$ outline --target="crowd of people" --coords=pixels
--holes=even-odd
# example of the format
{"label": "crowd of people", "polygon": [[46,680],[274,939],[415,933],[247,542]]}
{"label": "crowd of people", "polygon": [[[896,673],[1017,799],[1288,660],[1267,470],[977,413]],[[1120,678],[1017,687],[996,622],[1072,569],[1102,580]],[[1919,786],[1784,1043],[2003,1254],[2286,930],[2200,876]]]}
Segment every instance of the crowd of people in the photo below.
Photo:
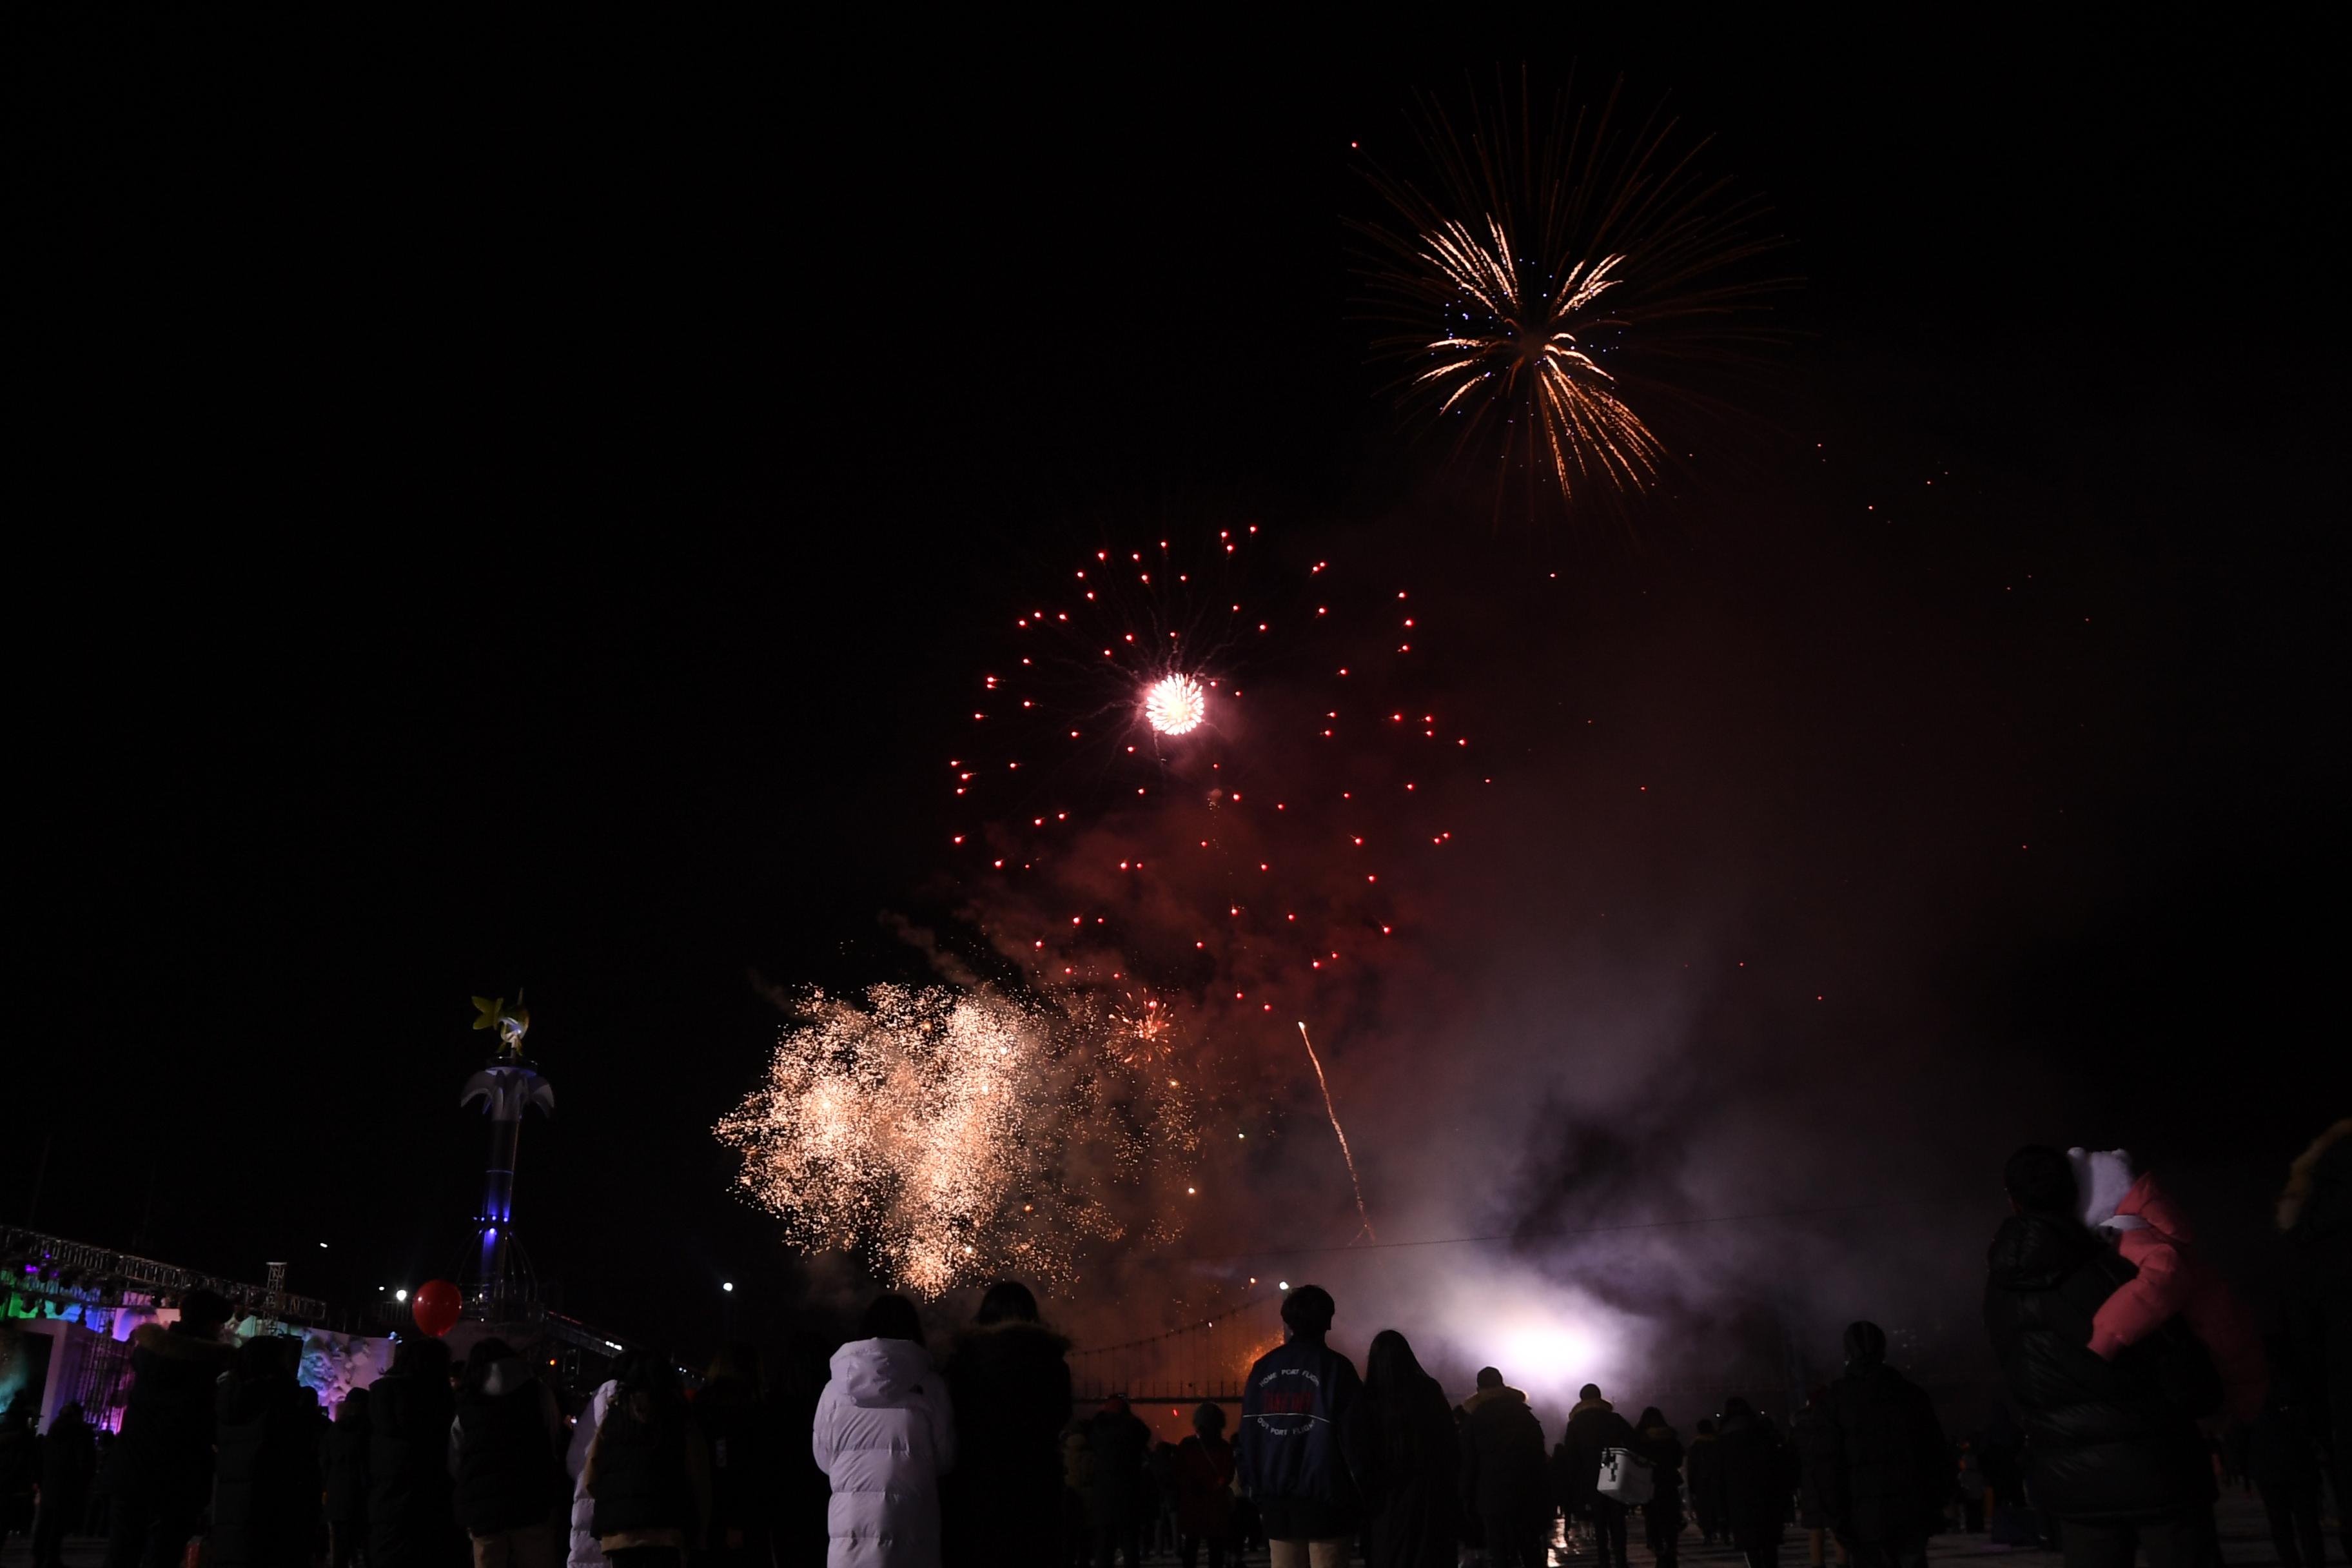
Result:
{"label": "crowd of people", "polygon": [[934,1357],[917,1307],[895,1293],[872,1300],[847,1343],[798,1356],[773,1379],[751,1344],[729,1343],[690,1393],[667,1358],[626,1353],[577,1409],[510,1344],[485,1337],[458,1363],[440,1339],[404,1337],[387,1373],[327,1416],[298,1378],[298,1339],[223,1340],[228,1303],[194,1290],[172,1325],[138,1330],[121,1434],[108,1445],[70,1405],[37,1438],[21,1405],[0,1421],[0,1542],[30,1521],[37,1568],[55,1568],[65,1534],[102,1523],[110,1568],[184,1568],[194,1538],[212,1568],[1135,1568],[1151,1554],[1215,1568],[1262,1544],[1276,1567],[1548,1568],[1560,1552],[1600,1568],[1628,1568],[1633,1514],[1658,1568],[1674,1568],[1688,1535],[1771,1568],[1793,1528],[1812,1567],[1920,1568],[1932,1533],[1956,1526],[2014,1545],[2055,1545],[2070,1568],[2210,1568],[2221,1561],[2213,1515],[2217,1479],[2244,1474],[2262,1493],[2283,1568],[2323,1568],[2322,1484],[2342,1500],[2352,1451],[2347,1247],[2352,1247],[2352,1121],[2343,1121],[2297,1163],[2279,1212],[2292,1262],[2280,1330],[2265,1343],[2155,1181],[2121,1152],[2020,1149],[2003,1171],[2011,1212],[1990,1244],[1983,1321],[2020,1416],[1948,1442],[1930,1397],[1887,1362],[1887,1335],[1867,1321],[1845,1329],[1843,1370],[1781,1423],[1737,1395],[1685,1436],[1656,1405],[1630,1419],[1590,1383],[1553,1431],[1495,1366],[1454,1402],[1393,1327],[1372,1335],[1362,1370],[1328,1342],[1338,1303],[1312,1284],[1283,1295],[1283,1341],[1251,1367],[1234,1434],[1221,1405],[1200,1404],[1181,1443],[1160,1442],[1120,1396],[1076,1409],[1065,1342],[1019,1282],[996,1283],[945,1355]]}

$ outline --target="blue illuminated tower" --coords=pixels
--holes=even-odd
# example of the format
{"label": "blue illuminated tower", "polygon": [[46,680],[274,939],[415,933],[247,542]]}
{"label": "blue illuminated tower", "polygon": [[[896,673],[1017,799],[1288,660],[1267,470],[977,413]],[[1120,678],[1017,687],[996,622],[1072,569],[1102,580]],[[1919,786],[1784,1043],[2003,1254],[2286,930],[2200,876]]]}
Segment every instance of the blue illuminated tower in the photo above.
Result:
{"label": "blue illuminated tower", "polygon": [[512,1203],[520,1131],[526,1110],[535,1106],[551,1116],[554,1098],[551,1085],[520,1052],[530,1020],[519,994],[516,1006],[508,1009],[503,999],[473,998],[478,1014],[474,1028],[497,1028],[500,1044],[485,1066],[468,1079],[460,1097],[461,1107],[480,1099],[492,1128],[482,1204],[475,1221],[478,1232],[459,1279],[468,1316],[490,1321],[510,1321],[536,1315],[537,1281],[514,1230]]}

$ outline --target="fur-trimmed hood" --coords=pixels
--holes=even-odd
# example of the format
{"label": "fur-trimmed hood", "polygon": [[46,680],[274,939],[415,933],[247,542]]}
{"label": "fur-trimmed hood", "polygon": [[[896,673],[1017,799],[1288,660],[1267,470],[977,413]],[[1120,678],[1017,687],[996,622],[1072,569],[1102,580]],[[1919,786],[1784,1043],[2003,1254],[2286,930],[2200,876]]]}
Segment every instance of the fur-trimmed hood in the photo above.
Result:
{"label": "fur-trimmed hood", "polygon": [[2330,1234],[2344,1227],[2352,1212],[2352,1182],[2346,1179],[2352,1167],[2352,1117],[2336,1121],[2292,1163],[2288,1181],[2277,1202],[2276,1223],[2281,1232],[2303,1229],[2309,1234]]}
{"label": "fur-trimmed hood", "polygon": [[1465,1416],[1474,1414],[1486,1405],[1499,1403],[1514,1403],[1524,1405],[1528,1402],[1524,1392],[1507,1384],[1492,1388],[1477,1390],[1464,1401],[1460,1408]]}

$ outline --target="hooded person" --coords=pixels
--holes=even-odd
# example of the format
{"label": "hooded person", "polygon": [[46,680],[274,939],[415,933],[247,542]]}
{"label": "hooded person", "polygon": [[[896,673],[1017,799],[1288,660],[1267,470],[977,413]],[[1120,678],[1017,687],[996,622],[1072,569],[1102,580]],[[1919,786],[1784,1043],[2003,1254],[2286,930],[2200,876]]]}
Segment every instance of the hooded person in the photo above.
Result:
{"label": "hooded person", "polygon": [[533,1568],[553,1563],[562,1554],[558,1518],[566,1487],[562,1471],[563,1422],[552,1391],[504,1340],[492,1336],[475,1342],[468,1354],[465,1389],[457,1401],[449,1440],[459,1516],[474,1543],[476,1560]]}
{"label": "hooded person", "polygon": [[2352,1118],[2337,1121],[2294,1162],[2277,1205],[2276,1222],[2284,1242],[2283,1376],[2290,1385],[2286,1396],[2312,1439],[2327,1457],[2346,1558],[2352,1561]]}
{"label": "hooded person", "polygon": [[105,1568],[178,1568],[210,1498],[213,1478],[216,1381],[227,1371],[234,1352],[218,1336],[232,1311],[226,1299],[202,1289],[187,1292],[171,1326],[143,1323],[131,1335],[132,1382],[109,1474],[111,1516]]}
{"label": "hooded person", "polygon": [[901,1295],[885,1294],[867,1306],[860,1324],[862,1337],[842,1346],[831,1359],[832,1376],[819,1400],[813,1435],[813,1455],[831,1483],[829,1568],[938,1568],[940,1559],[939,1479],[956,1461],[956,1439],[951,1395],[923,1344],[921,1324],[913,1304]]}
{"label": "hooded person", "polygon": [[369,1568],[445,1568],[467,1560],[464,1531],[456,1520],[454,1489],[447,1463],[449,1435],[457,1409],[449,1378],[451,1357],[448,1346],[437,1338],[410,1332],[400,1337],[390,1369],[371,1386],[367,1412],[370,1432],[367,1516]]}
{"label": "hooded person", "polygon": [[1799,1481],[1796,1454],[1774,1425],[1742,1397],[1734,1396],[1725,1401],[1717,1442],[1721,1463],[1725,1529],[1749,1568],[1776,1568],[1790,1495]]}
{"label": "hooded person", "polygon": [[2164,1362],[2201,1359],[2201,1348],[2160,1335],[2103,1358],[2089,1348],[2095,1316],[2129,1273],[2129,1267],[2082,1224],[2074,1169],[2064,1152],[2030,1145],[2011,1155],[2002,1173],[2013,1213],[2000,1225],[1989,1250],[1984,1313],[1988,1333],[2013,1398],[2024,1414],[2024,1493],[2033,1505],[2058,1521],[2068,1568],[2121,1568],[2142,1547],[2155,1565],[2210,1561],[2214,1479],[2194,1416],[2173,1392],[2187,1380]]}
{"label": "hooded person", "polygon": [[217,1454],[211,1524],[205,1537],[205,1560],[218,1568],[310,1568],[317,1537],[323,1485],[319,1465],[320,1420],[315,1395],[295,1379],[301,1342],[296,1339],[260,1335],[236,1348],[231,1371],[220,1379],[215,1392]]}
{"label": "hooded person", "polygon": [[2186,1216],[2157,1183],[2153,1172],[2138,1173],[2125,1150],[2090,1152],[2076,1147],[2066,1152],[2076,1182],[2080,1217],[2086,1227],[2108,1239],[2137,1273],[2115,1290],[2094,1315],[2089,1343],[2092,1352],[2111,1362],[2120,1350],[2146,1340],[2178,1314],[2210,1352],[2221,1379],[2226,1415],[2234,1422],[2251,1422],[2262,1408],[2268,1373],[2258,1330],[2242,1304],[2197,1248]]}
{"label": "hooded person", "polygon": [[1635,1430],[1602,1395],[1597,1384],[1586,1384],[1580,1392],[1579,1403],[1573,1406],[1554,1456],[1555,1488],[1561,1508],[1588,1510],[1595,1527],[1597,1562],[1604,1568],[1613,1563],[1619,1568],[1626,1567],[1626,1504],[1599,1493],[1596,1484],[1603,1454],[1611,1448],[1633,1449]]}
{"label": "hooded person", "polygon": [[1861,1568],[1925,1568],[1927,1542],[1955,1486],[1951,1455],[1929,1395],[1885,1364],[1886,1335],[1875,1323],[1856,1321],[1843,1332],[1844,1373],[1829,1390],[1824,1408],[1832,1441],[1825,1500],[1832,1526]]}
{"label": "hooded person", "polygon": [[1343,1453],[1340,1436],[1362,1388],[1353,1363],[1325,1342],[1337,1309],[1328,1290],[1304,1284],[1286,1293],[1280,1305],[1286,1342],[1257,1359],[1246,1379],[1236,1456],[1238,1483],[1251,1500],[1271,1547],[1273,1568],[1336,1568],[1360,1528],[1360,1506]]}
{"label": "hooded person", "polygon": [[1067,1341],[1043,1325],[1034,1295],[1016,1280],[991,1285],[948,1364],[947,1375],[957,1426],[958,1465],[941,1486],[944,1560],[950,1568],[1013,1568],[1060,1561],[1063,1474],[1060,1438],[1073,1410]]}
{"label": "hooded person", "polygon": [[1343,1447],[1367,1516],[1370,1568],[1454,1568],[1461,1534],[1459,1443],[1455,1421],[1440,1384],[1422,1367],[1404,1334],[1384,1329],[1370,1342],[1362,1392],[1342,1429]]}
{"label": "hooded person", "polygon": [[1681,1485],[1685,1451],[1679,1436],[1657,1406],[1645,1407],[1634,1426],[1633,1451],[1651,1469],[1653,1488],[1649,1500],[1642,1505],[1646,1542],[1659,1568],[1675,1568],[1683,1521]]}
{"label": "hooded person", "polygon": [[1475,1393],[1461,1405],[1459,1494],[1463,1510],[1483,1535],[1493,1568],[1545,1568],[1545,1538],[1554,1512],[1542,1427],[1522,1392],[1507,1384],[1498,1368],[1486,1367],[1476,1373]]}
{"label": "hooded person", "polygon": [[95,1438],[79,1401],[64,1405],[41,1437],[39,1479],[40,1504],[32,1536],[34,1568],[60,1568],[65,1535],[81,1523],[98,1464]]}

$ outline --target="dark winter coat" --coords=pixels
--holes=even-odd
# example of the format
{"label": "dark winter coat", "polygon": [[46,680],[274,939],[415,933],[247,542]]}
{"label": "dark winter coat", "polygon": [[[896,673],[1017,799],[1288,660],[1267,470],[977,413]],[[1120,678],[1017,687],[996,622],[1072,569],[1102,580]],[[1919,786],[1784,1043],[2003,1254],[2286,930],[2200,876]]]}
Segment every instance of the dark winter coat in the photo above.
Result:
{"label": "dark winter coat", "polygon": [[347,1401],[329,1436],[326,1496],[328,1521],[344,1528],[364,1525],[367,1517],[369,1458],[372,1433],[368,1418],[368,1401],[353,1405]]}
{"label": "dark winter coat", "polygon": [[98,1468],[94,1431],[85,1420],[55,1420],[41,1439],[40,1488],[45,1506],[56,1506],[63,1518],[79,1515]]}
{"label": "dark winter coat", "polygon": [[462,1531],[456,1523],[454,1491],[446,1463],[455,1401],[446,1379],[429,1371],[389,1373],[371,1384],[368,1415],[371,1434],[367,1515],[369,1568],[436,1568],[465,1560],[467,1552]]}
{"label": "dark winter coat", "polygon": [[749,1381],[726,1378],[708,1384],[693,1400],[689,1413],[709,1457],[712,1481],[709,1539],[713,1551],[733,1548],[748,1551],[754,1561],[766,1562],[770,1513],[769,1484],[775,1467],[772,1414]]}
{"label": "dark winter coat", "polygon": [[320,1415],[314,1394],[283,1373],[266,1375],[233,1374],[219,1381],[216,1393],[218,1453],[211,1528],[206,1537],[207,1561],[216,1568],[309,1568],[318,1532],[322,1484],[319,1465]]}
{"label": "dark winter coat", "polygon": [[1597,1496],[1598,1473],[1603,1451],[1611,1447],[1633,1448],[1636,1435],[1631,1424],[1604,1399],[1585,1400],[1573,1407],[1554,1457],[1555,1492],[1562,1507],[1578,1508],[1589,1505]]}
{"label": "dark winter coat", "polygon": [[2341,1121],[2295,1184],[2305,1186],[2284,1238],[2286,1269],[2284,1297],[2287,1364],[2283,1371],[2304,1427],[2334,1457],[2337,1493],[2352,1489],[2352,1131]]}
{"label": "dark winter coat", "polygon": [[520,1357],[505,1357],[491,1363],[479,1387],[470,1388],[457,1400],[455,1433],[458,1517],[471,1534],[487,1535],[551,1521],[569,1490],[553,1432],[559,1418],[551,1393]]}
{"label": "dark winter coat", "polygon": [[2291,1493],[2315,1487],[2322,1470],[2312,1434],[2287,1401],[2290,1393],[2275,1380],[2268,1391],[2264,1406],[2250,1428],[2247,1464],[2247,1476],[2264,1490]]}
{"label": "dark winter coat", "polygon": [[1546,1448],[1541,1425],[1520,1391],[1507,1387],[1481,1391],[1466,1401],[1460,1433],[1459,1493],[1465,1513],[1491,1535],[1496,1531],[1527,1531],[1549,1521],[1552,1510]]}
{"label": "dark winter coat", "polygon": [[1217,1542],[1230,1541],[1234,1533],[1234,1499],[1232,1489],[1234,1462],[1233,1446],[1221,1436],[1206,1439],[1196,1432],[1178,1444],[1170,1466],[1174,1492],[1179,1535]]}
{"label": "dark winter coat", "polygon": [[814,1459],[810,1444],[800,1440],[801,1434],[813,1432],[820,1392],[829,1370],[829,1352],[797,1358],[795,1365],[813,1361],[817,1373],[813,1380],[791,1376],[766,1406],[771,1429],[777,1434],[766,1488],[772,1532],[771,1549],[779,1568],[821,1568],[829,1552],[830,1479]]}
{"label": "dark winter coat", "polygon": [[1719,1455],[1722,1472],[1724,1525],[1741,1545],[1779,1542],[1798,1478],[1796,1454],[1771,1422],[1761,1416],[1727,1416],[1715,1446]]}
{"label": "dark winter coat", "polygon": [[946,1369],[957,1427],[958,1468],[942,1480],[943,1561],[951,1568],[988,1568],[1047,1562],[1055,1556],[1064,1493],[1060,1436],[1071,1418],[1072,1399],[1066,1341],[1034,1322],[1010,1321],[976,1328],[959,1343]]}
{"label": "dark winter coat", "polygon": [[1686,1500],[1696,1517],[1719,1529],[1727,1510],[1724,1484],[1723,1449],[1717,1434],[1696,1434],[1685,1453],[1685,1474],[1688,1494]]}
{"label": "dark winter coat", "polygon": [[617,1395],[596,1436],[592,1457],[593,1532],[600,1538],[622,1533],[677,1530],[691,1543],[699,1542],[708,1484],[707,1454],[688,1420],[684,1402],[667,1393],[655,1395],[626,1392]]}
{"label": "dark winter coat", "polygon": [[2024,1412],[2027,1500],[2062,1521],[2117,1523],[2159,1521],[2210,1504],[2216,1492],[2204,1445],[2190,1415],[2167,1399],[2161,1336],[2125,1349],[2110,1363],[2088,1351],[2092,1317],[2128,1267],[2080,1226],[2063,1218],[2018,1215],[2002,1223],[1989,1253],[1990,1273],[1983,1308],[1988,1331],[2013,1396]]}
{"label": "dark winter coat", "polygon": [[1351,1409],[1342,1432],[1344,1449],[1368,1518],[1370,1568],[1454,1568],[1462,1532],[1460,1496],[1461,1462],[1455,1421],[1439,1384],[1424,1375],[1418,1386],[1374,1394],[1369,1388]]}
{"label": "dark winter coat", "polygon": [[28,1528],[32,1517],[33,1495],[41,1469],[39,1441],[36,1432],[36,1404],[33,1398],[20,1394],[11,1405],[0,1411],[0,1540],[7,1530]]}
{"label": "dark winter coat", "polygon": [[1799,1524],[1809,1529],[1826,1527],[1835,1520],[1834,1489],[1839,1447],[1838,1432],[1833,1419],[1824,1408],[1810,1404],[1791,1417],[1790,1437],[1798,1463]]}
{"label": "dark winter coat", "polygon": [[1086,1424],[1088,1447],[1092,1459],[1086,1496],[1089,1509],[1097,1520],[1124,1521],[1137,1516],[1145,1483],[1144,1468],[1152,1445],[1150,1427],[1128,1410],[1107,1408],[1097,1411]]}
{"label": "dark winter coat", "polygon": [[1361,1506],[1343,1454],[1342,1432],[1362,1388],[1354,1364],[1316,1335],[1299,1334],[1259,1358],[1248,1374],[1236,1447],[1236,1468],[1245,1491],[1265,1511],[1281,1514],[1284,1500],[1316,1505],[1306,1512],[1344,1525],[1335,1533],[1351,1533]]}
{"label": "dark winter coat", "polygon": [[147,1323],[134,1331],[131,1340],[132,1382],[109,1479],[112,1496],[162,1511],[194,1513],[203,1509],[211,1493],[217,1379],[229,1368],[233,1349],[213,1339]]}
{"label": "dark winter coat", "polygon": [[1853,1363],[1831,1389],[1825,1415],[1833,1440],[1824,1504],[1840,1538],[1868,1542],[1899,1542],[1928,1533],[1954,1489],[1954,1466],[1931,1400],[1923,1391],[1885,1364]]}
{"label": "dark winter coat", "polygon": [[1649,1508],[1662,1512],[1668,1508],[1680,1509],[1685,1448],[1671,1426],[1656,1425],[1638,1429],[1633,1447],[1637,1456],[1652,1468],[1653,1491]]}

